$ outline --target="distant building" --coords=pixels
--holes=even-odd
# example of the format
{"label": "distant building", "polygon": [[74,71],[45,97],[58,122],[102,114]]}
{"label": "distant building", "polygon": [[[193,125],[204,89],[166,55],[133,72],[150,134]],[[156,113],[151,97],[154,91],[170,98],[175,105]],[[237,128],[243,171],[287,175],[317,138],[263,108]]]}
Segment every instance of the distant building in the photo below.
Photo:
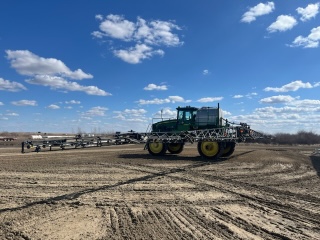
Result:
{"label": "distant building", "polygon": [[8,137],[1,137],[0,135],[0,141],[13,141],[17,139],[18,138]]}
{"label": "distant building", "polygon": [[31,135],[31,138],[34,139],[42,139],[42,136],[40,135]]}

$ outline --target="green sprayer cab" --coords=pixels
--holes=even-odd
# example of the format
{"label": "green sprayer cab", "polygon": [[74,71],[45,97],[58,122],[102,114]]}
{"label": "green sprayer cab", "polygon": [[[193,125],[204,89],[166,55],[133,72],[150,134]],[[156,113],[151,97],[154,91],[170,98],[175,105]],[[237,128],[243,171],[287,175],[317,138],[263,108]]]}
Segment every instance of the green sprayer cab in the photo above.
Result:
{"label": "green sprayer cab", "polygon": [[223,118],[223,112],[218,103],[218,107],[206,107],[198,108],[189,106],[177,108],[177,115],[176,119],[165,120],[158,122],[152,124],[152,129],[147,141],[146,147],[151,155],[164,155],[167,151],[172,154],[176,154],[181,153],[186,142],[198,142],[198,151],[200,155],[206,158],[213,159],[220,157],[229,157],[234,151],[236,142],[244,141],[248,138],[261,138],[262,134],[251,130],[249,125],[243,123],[237,124],[240,126],[235,126]]}
{"label": "green sprayer cab", "polygon": [[198,108],[189,106],[176,108],[177,110],[177,115],[176,119],[167,120],[158,122],[152,125],[152,132],[161,132],[184,131],[199,130],[203,129],[220,128],[226,126],[226,121],[223,117],[223,113],[222,109],[218,106],[217,108],[207,107]]}

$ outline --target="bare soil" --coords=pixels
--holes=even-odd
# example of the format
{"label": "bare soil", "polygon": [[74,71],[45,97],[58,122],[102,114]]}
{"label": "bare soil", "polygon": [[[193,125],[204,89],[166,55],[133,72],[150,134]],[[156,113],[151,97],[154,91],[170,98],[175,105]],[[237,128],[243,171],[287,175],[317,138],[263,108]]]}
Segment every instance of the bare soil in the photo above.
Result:
{"label": "bare soil", "polygon": [[0,239],[154,239],[320,239],[320,157],[310,155],[317,146],[298,146],[290,147],[248,144],[238,144],[234,153],[230,158],[217,161],[208,161],[198,156],[196,145],[188,145],[180,155],[166,155],[162,157],[154,157],[148,154],[143,145],[129,145],[62,150],[21,153],[19,147],[11,147],[0,148]]}

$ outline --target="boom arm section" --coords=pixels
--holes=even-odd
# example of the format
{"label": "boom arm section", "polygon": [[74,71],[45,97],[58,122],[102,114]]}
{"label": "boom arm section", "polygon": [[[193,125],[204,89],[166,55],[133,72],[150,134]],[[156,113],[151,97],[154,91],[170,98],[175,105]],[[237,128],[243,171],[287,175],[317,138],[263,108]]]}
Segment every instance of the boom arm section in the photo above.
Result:
{"label": "boom arm section", "polygon": [[251,129],[249,125],[245,123],[241,123],[239,124],[241,125],[236,127],[238,132],[238,137],[239,142],[242,142],[246,140],[247,139],[253,139],[253,140],[257,139],[261,139],[265,137],[265,135],[264,134]]}
{"label": "boom arm section", "polygon": [[220,128],[207,129],[201,130],[184,131],[166,132],[152,132],[147,134],[148,142],[155,142],[176,143],[192,142],[208,141],[231,142],[242,142],[247,140],[245,139],[257,139],[265,137],[263,134],[253,130],[247,124],[241,123],[240,126],[232,126]]}

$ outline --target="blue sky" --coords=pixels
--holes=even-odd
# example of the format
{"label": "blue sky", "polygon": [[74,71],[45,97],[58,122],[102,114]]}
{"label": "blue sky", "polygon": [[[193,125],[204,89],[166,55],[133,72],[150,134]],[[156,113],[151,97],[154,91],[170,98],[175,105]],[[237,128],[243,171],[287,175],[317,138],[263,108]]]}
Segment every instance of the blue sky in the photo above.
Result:
{"label": "blue sky", "polygon": [[175,117],[176,106],[217,106],[218,102],[229,120],[248,123],[253,129],[270,133],[286,132],[293,133],[302,130],[320,133],[320,102],[319,98],[320,86],[320,3],[316,1],[298,0],[287,1],[213,0],[192,1],[188,0],[135,1],[113,0],[53,0],[11,0],[0,2],[0,131],[49,132],[106,132],[135,130],[145,132],[153,117],[159,117],[161,110],[164,117]]}

